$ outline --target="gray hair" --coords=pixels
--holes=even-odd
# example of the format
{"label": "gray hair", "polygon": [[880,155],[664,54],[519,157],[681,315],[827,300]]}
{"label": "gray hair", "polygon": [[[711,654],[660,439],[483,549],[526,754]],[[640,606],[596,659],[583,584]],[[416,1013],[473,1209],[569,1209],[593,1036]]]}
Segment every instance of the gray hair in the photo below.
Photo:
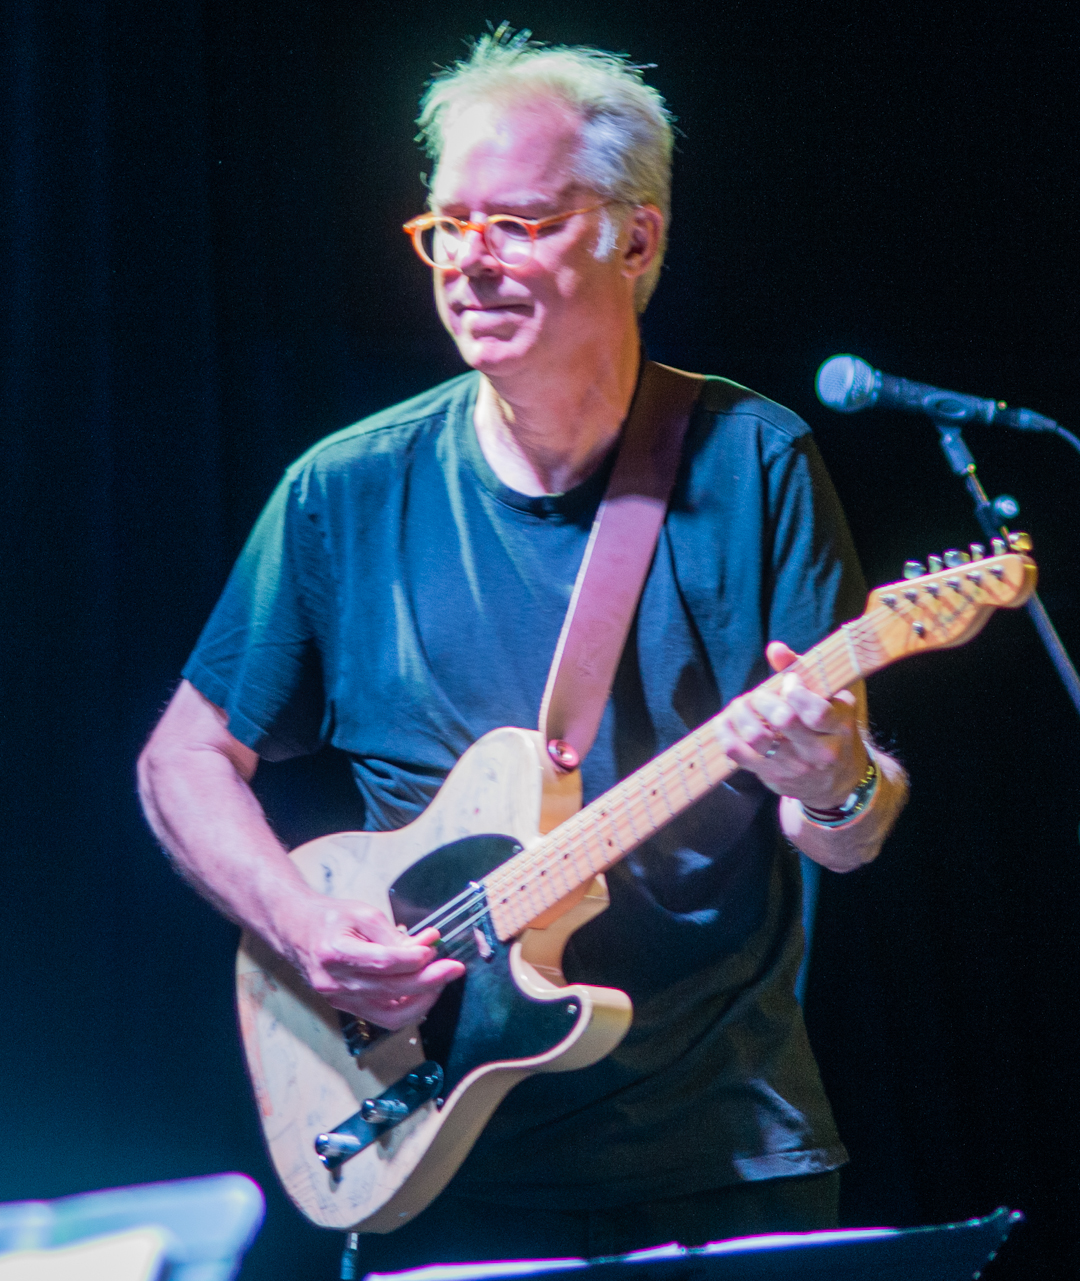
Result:
{"label": "gray hair", "polygon": [[[528,30],[515,35],[505,25],[473,42],[469,57],[438,73],[427,86],[421,102],[418,140],[438,164],[449,120],[461,109],[478,101],[512,103],[543,94],[567,105],[581,118],[581,143],[574,160],[577,179],[607,199],[632,205],[655,204],[664,215],[664,228],[657,256],[647,273],[636,282],[635,302],[639,313],[643,311],[657,283],[666,246],[669,217],[674,120],[660,93],[643,81],[643,68],[631,63],[628,57],[588,47],[548,46],[531,40]],[[608,222],[601,231],[597,252],[601,257],[612,251],[615,231]]]}

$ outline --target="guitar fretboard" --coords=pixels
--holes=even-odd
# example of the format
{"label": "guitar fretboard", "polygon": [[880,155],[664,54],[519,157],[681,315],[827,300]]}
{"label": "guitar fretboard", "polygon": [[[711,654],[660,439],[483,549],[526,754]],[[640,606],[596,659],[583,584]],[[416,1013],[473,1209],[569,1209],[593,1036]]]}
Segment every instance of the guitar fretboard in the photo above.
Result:
{"label": "guitar fretboard", "polygon": [[[494,928],[501,940],[511,939],[549,908],[609,868],[738,769],[724,754],[717,739],[718,714],[560,825],[542,841],[497,868],[484,881]],[[827,698],[892,661],[879,636],[879,625],[890,620],[890,611],[880,605],[818,644],[784,671],[771,677],[761,688],[778,689],[786,674],[794,672],[809,689]]]}

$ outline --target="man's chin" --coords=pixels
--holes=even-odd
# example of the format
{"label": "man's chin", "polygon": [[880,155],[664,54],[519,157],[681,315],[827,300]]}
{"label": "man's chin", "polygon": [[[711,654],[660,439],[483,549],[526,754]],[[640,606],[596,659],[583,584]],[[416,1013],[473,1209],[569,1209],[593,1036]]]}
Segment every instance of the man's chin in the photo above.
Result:
{"label": "man's chin", "polygon": [[455,338],[460,354],[467,364],[483,374],[509,373],[525,362],[534,343],[524,335],[519,333],[509,338],[502,338],[489,335],[480,336],[458,335]]}

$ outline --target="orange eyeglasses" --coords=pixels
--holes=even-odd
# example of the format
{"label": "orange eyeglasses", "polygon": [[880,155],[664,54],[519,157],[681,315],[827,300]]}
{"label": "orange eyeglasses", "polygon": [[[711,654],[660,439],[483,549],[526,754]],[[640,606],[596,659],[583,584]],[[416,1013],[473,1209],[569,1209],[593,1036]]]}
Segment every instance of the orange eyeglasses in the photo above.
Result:
{"label": "orange eyeglasses", "polygon": [[451,216],[428,213],[413,218],[403,226],[403,231],[410,236],[416,252],[427,265],[440,269],[451,269],[457,264],[467,232],[474,231],[481,235],[489,253],[503,266],[519,267],[531,261],[538,233],[580,214],[589,213],[616,202],[603,201],[589,206],[561,213],[542,219],[529,219],[507,214],[494,214],[482,222],[466,221]]}

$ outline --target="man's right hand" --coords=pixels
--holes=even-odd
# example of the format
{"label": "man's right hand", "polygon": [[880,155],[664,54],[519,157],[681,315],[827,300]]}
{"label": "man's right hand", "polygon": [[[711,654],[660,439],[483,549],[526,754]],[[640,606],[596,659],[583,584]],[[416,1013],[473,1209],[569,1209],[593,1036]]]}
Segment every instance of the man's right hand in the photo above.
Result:
{"label": "man's right hand", "polygon": [[438,956],[435,947],[439,937],[437,930],[430,928],[413,938],[396,928],[383,914],[370,905],[354,900],[336,900],[312,893],[288,911],[289,920],[276,929],[282,951],[310,985],[334,1007],[392,1031],[421,1020],[435,1002],[447,983],[465,974],[463,963]]}
{"label": "man's right hand", "polygon": [[303,978],[335,1007],[394,1031],[424,1017],[446,984],[465,972],[461,963],[436,956],[437,932],[432,928],[413,938],[399,931],[382,912],[363,902],[332,899],[311,890],[272,831],[249,785],[259,757],[229,732],[225,713],[184,680],[176,692],[139,760],[139,789],[148,821],[183,876],[232,920],[257,934],[295,966]]}

